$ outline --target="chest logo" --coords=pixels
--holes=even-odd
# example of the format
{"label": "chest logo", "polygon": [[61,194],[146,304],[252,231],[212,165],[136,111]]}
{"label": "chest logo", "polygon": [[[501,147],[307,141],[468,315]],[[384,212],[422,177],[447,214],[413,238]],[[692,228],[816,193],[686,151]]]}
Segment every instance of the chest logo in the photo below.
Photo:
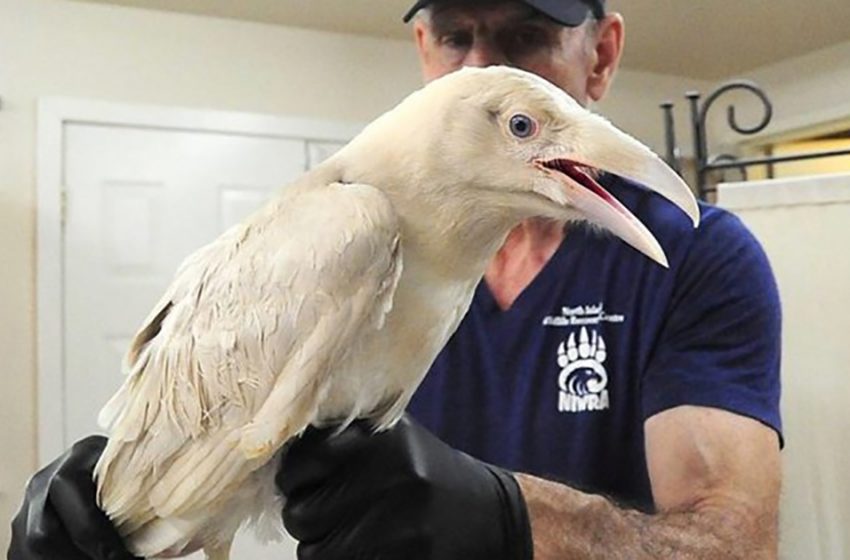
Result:
{"label": "chest logo", "polygon": [[601,335],[592,327],[590,331],[585,327],[581,327],[576,343],[576,331],[571,332],[566,340],[559,345],[557,352],[557,363],[561,369],[558,379],[559,392],[558,405],[559,412],[575,413],[580,412],[605,410],[609,408],[608,375],[604,365],[607,355],[605,342]]}

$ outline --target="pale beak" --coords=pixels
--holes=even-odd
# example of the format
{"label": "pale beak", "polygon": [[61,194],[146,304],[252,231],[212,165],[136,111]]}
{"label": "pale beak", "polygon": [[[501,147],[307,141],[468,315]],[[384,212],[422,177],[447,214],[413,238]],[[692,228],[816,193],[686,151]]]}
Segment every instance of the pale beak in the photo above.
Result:
{"label": "pale beak", "polygon": [[601,117],[589,113],[568,133],[572,136],[568,145],[581,146],[582,150],[575,149],[561,157],[534,160],[535,166],[562,185],[566,202],[584,215],[587,219],[604,227],[638,250],[663,266],[669,266],[664,252],[656,239],[641,222],[594,179],[600,170],[637,182],[667,199],[678,207],[688,216],[694,227],[699,225],[699,208],[691,190],[681,178],[650,150],[638,141],[617,129]]}

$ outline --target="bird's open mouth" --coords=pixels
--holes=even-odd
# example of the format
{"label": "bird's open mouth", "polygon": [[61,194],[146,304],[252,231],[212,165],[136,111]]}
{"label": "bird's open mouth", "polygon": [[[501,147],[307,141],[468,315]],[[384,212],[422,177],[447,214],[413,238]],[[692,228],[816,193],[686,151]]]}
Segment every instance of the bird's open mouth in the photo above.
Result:
{"label": "bird's open mouth", "polygon": [[599,174],[599,170],[568,159],[560,158],[548,160],[537,160],[535,163],[540,167],[559,172],[567,176],[575,182],[589,190],[610,204],[614,201],[613,197],[593,178]]}
{"label": "bird's open mouth", "polygon": [[601,171],[597,168],[568,158],[534,159],[533,165],[561,185],[563,192],[549,198],[554,201],[564,200],[564,203],[580,211],[585,218],[610,230],[622,239],[663,266],[668,266],[662,249],[655,238],[635,216],[613,196],[599,184],[596,178]]}

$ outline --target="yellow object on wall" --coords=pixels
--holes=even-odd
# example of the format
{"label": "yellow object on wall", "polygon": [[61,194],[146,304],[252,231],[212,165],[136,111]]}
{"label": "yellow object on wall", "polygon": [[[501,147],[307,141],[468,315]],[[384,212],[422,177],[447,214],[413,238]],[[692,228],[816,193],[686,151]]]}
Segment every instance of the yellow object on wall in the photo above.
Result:
{"label": "yellow object on wall", "polygon": [[[842,173],[850,173],[850,155],[773,164],[773,178],[781,178]],[[779,156],[839,150],[850,150],[850,137],[846,138],[804,140],[784,142],[772,145],[771,156]],[[769,178],[767,166],[758,166],[750,169],[749,175],[750,179],[756,180]]]}

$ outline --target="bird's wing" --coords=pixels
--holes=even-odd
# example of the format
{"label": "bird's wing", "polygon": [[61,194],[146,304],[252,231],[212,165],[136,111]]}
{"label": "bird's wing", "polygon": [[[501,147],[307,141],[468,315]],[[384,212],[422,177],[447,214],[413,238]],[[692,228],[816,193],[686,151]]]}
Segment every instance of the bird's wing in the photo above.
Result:
{"label": "bird's wing", "polygon": [[381,328],[401,272],[401,252],[397,217],[387,198],[373,186],[333,184],[317,188],[296,188],[186,260],[172,284],[132,342],[125,362],[130,377],[104,410],[100,419],[111,424],[109,443],[96,468],[101,503],[126,535],[157,517],[180,515],[209,506],[222,494],[268,460],[277,448],[312,422],[333,363],[355,340],[359,330]]}

